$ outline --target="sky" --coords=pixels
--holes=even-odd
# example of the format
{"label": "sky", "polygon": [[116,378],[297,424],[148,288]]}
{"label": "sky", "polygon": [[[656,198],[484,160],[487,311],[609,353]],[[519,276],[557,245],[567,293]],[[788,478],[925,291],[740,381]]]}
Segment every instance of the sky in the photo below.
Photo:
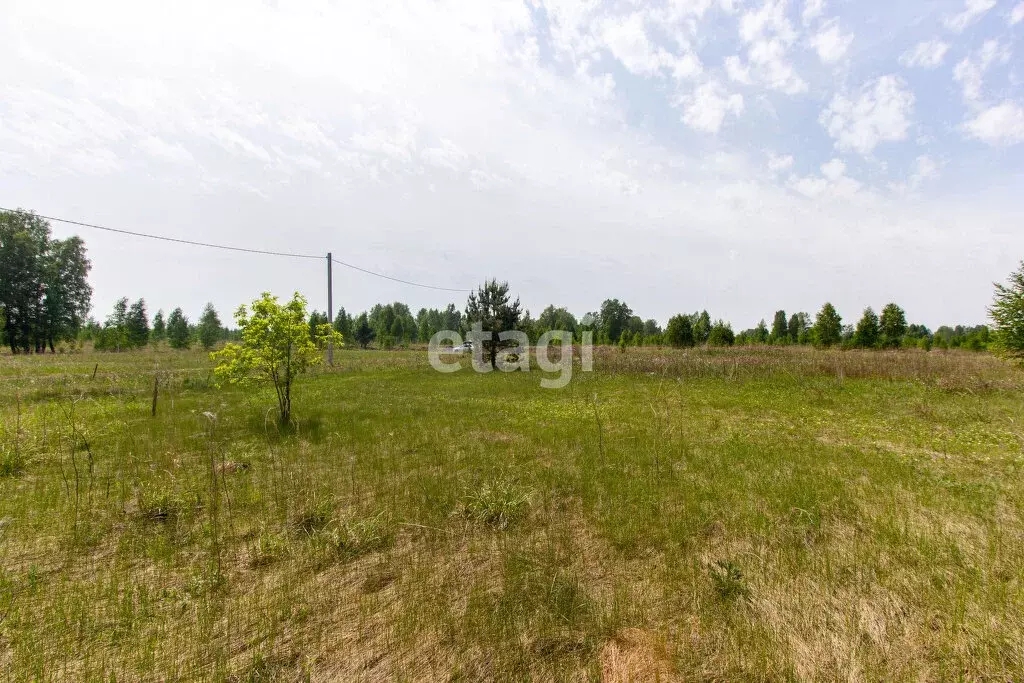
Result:
{"label": "sky", "polygon": [[[0,205],[122,229],[260,249],[326,255],[393,277],[468,291],[490,276],[505,280],[534,315],[553,302],[581,315],[610,297],[626,301],[644,319],[704,309],[744,330],[779,309],[814,312],[829,300],[851,324],[866,306],[903,305],[910,321],[930,325],[984,323],[993,288],[1024,259],[1024,0],[675,0],[663,3],[599,2],[589,0],[342,2],[0,0]],[[118,297],[145,298],[151,311],[181,306],[194,318],[210,300],[225,317],[266,290],[285,297],[298,289],[320,310],[326,307],[325,263],[176,245],[53,223],[55,236],[82,235],[93,263],[94,314],[102,320]],[[465,294],[401,285],[336,265],[333,303],[354,313],[395,299],[419,307],[465,306]]]}

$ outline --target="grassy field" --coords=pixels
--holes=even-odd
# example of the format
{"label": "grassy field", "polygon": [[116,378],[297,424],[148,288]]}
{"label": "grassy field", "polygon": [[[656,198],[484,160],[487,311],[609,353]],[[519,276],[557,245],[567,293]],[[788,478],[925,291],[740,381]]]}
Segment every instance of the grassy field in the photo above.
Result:
{"label": "grassy field", "polygon": [[[429,368],[424,352],[339,352],[337,366],[304,378],[296,391],[294,430],[282,434],[275,425],[273,393],[214,388],[210,361],[198,351],[0,357],[0,672],[4,679],[147,680],[861,680],[1012,680],[1024,676],[1024,374],[987,355],[931,352],[839,352],[775,348],[720,351],[598,350],[594,373],[578,373],[563,391],[540,389],[540,373],[440,374]],[[156,416],[152,415],[154,376],[161,377]]]}

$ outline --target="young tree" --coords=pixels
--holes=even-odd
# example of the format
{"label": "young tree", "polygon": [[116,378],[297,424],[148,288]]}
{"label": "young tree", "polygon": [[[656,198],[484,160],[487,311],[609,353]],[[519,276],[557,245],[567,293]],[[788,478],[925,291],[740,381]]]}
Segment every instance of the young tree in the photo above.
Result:
{"label": "young tree", "polygon": [[860,348],[873,348],[878,345],[879,333],[879,319],[871,307],[867,307],[864,311],[862,318],[858,322],[853,337],[853,346]]}
{"label": "young tree", "polygon": [[[633,313],[627,304],[616,299],[604,300],[601,306],[599,317],[603,334],[608,343],[614,344],[618,343],[623,332],[627,331],[632,332],[629,328]],[[642,327],[642,321],[639,322]]]}
{"label": "young tree", "polygon": [[340,307],[336,315],[334,321],[334,329],[346,339],[352,338],[352,325],[353,321],[351,316],[347,314],[346,309],[342,307]]}
{"label": "young tree", "polygon": [[712,325],[708,311],[704,310],[699,313],[695,313],[692,317],[692,323],[694,339],[696,344],[700,345],[708,342]]}
{"label": "young tree", "polygon": [[364,350],[374,339],[376,334],[372,326],[370,325],[367,313],[363,312],[357,319],[354,324],[353,337],[359,346]]}
{"label": "young tree", "polygon": [[167,325],[167,336],[169,347],[176,349],[188,349],[191,344],[190,332],[188,320],[180,307],[174,309],[168,318]]}
{"label": "young tree", "polygon": [[222,336],[222,325],[218,315],[212,303],[207,303],[204,308],[197,327],[198,339],[204,350],[210,350]]}
{"label": "young tree", "polygon": [[323,350],[330,341],[339,347],[343,341],[340,335],[325,323],[319,326],[314,337],[310,337],[305,297],[296,292],[290,301],[282,305],[270,294],[266,292],[248,308],[243,304],[234,315],[241,334],[241,344],[229,343],[221,350],[211,354],[211,358],[218,362],[215,372],[216,376],[233,384],[249,385],[272,384],[277,394],[280,424],[286,425],[290,422],[292,403],[292,388],[295,378],[313,366],[323,362]]}
{"label": "young tree", "polygon": [[789,338],[789,333],[786,314],[784,310],[778,310],[774,315],[770,338],[770,342],[774,344],[781,343],[785,343]]}
{"label": "young tree", "polygon": [[724,322],[723,320],[719,319],[712,326],[710,330],[707,343],[711,346],[732,346],[735,340],[735,336],[730,324]]}
{"label": "young tree", "polygon": [[768,342],[770,334],[764,319],[762,319],[754,329],[752,336],[752,342],[759,344],[764,344]]}
{"label": "young tree", "polygon": [[548,305],[536,319],[535,326],[535,330],[538,337],[551,330],[563,330],[570,333],[576,338],[579,325],[575,316],[566,309],[562,307],[557,308],[552,305]]}
{"label": "young tree", "polygon": [[146,309],[144,299],[139,299],[132,304],[129,308],[126,315],[125,324],[127,344],[128,348],[140,348],[148,344],[150,332],[148,315]]}
{"label": "young tree", "polygon": [[77,235],[63,240],[50,240],[44,262],[44,281],[45,293],[42,306],[43,316],[41,323],[43,335],[52,353],[56,342],[75,337],[88,313],[92,291],[87,278],[92,265],[87,257],[83,241]]}
{"label": "young tree", "polygon": [[1011,274],[1006,284],[996,283],[993,302],[988,311],[993,323],[992,336],[995,350],[1003,356],[1018,359],[1024,358],[1024,261],[1022,261],[1019,268]]}
{"label": "young tree", "polygon": [[309,315],[308,326],[311,339],[314,339],[320,326],[328,323],[327,314],[314,309]]}
{"label": "young tree", "polygon": [[815,323],[813,330],[815,342],[821,346],[828,347],[837,344],[841,341],[842,333],[842,322],[841,317],[831,303],[826,303],[818,314]]}
{"label": "young tree", "polygon": [[885,348],[899,348],[902,342],[903,337],[907,330],[907,324],[905,314],[902,308],[894,303],[889,303],[884,307],[880,317],[879,329],[881,346]]}
{"label": "young tree", "polygon": [[677,315],[672,317],[669,321],[665,332],[666,342],[670,345],[676,348],[692,347],[695,343],[691,320],[689,316],[685,315]]}
{"label": "young tree", "polygon": [[493,278],[480,286],[477,292],[471,292],[467,301],[465,316],[467,325],[480,325],[484,335],[483,346],[487,354],[492,368],[496,368],[497,352],[501,346],[510,345],[510,342],[503,342],[498,338],[501,332],[517,329],[520,317],[520,303],[518,298],[510,303],[509,287],[507,282],[499,282]]}
{"label": "young tree", "polygon": [[163,311],[160,308],[155,315],[153,320],[151,334],[151,341],[154,343],[158,343],[166,339],[167,330],[166,329],[166,323]]}

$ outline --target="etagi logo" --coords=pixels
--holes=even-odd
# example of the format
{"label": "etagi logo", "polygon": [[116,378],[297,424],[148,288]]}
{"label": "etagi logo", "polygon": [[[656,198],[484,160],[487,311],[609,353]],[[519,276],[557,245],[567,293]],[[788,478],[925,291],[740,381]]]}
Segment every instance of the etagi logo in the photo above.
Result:
{"label": "etagi logo", "polygon": [[[531,368],[529,337],[519,329],[496,333],[484,331],[480,323],[475,323],[465,341],[459,332],[451,330],[438,331],[430,340],[428,347],[428,358],[432,367],[439,372],[446,373],[456,372],[462,369],[462,361],[454,357],[468,352],[472,354],[472,368],[478,373],[486,373],[496,369],[503,372],[521,371],[529,372]],[[559,374],[555,379],[541,378],[540,383],[541,388],[560,389],[568,385],[572,378],[574,355],[573,334],[564,330],[551,330],[541,335],[534,348],[534,356],[537,366],[544,372]],[[581,336],[580,353],[581,369],[584,373],[593,370],[593,332],[585,331]],[[557,347],[557,358],[553,361],[549,354],[551,347]]]}

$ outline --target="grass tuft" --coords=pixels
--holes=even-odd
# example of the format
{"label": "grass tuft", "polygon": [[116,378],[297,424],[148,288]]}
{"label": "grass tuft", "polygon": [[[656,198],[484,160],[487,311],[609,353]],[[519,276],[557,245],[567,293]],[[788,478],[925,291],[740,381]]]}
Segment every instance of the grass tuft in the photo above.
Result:
{"label": "grass tuft", "polygon": [[508,481],[500,480],[482,485],[478,490],[465,496],[461,510],[463,517],[487,525],[502,531],[526,515],[529,508],[532,492]]}

